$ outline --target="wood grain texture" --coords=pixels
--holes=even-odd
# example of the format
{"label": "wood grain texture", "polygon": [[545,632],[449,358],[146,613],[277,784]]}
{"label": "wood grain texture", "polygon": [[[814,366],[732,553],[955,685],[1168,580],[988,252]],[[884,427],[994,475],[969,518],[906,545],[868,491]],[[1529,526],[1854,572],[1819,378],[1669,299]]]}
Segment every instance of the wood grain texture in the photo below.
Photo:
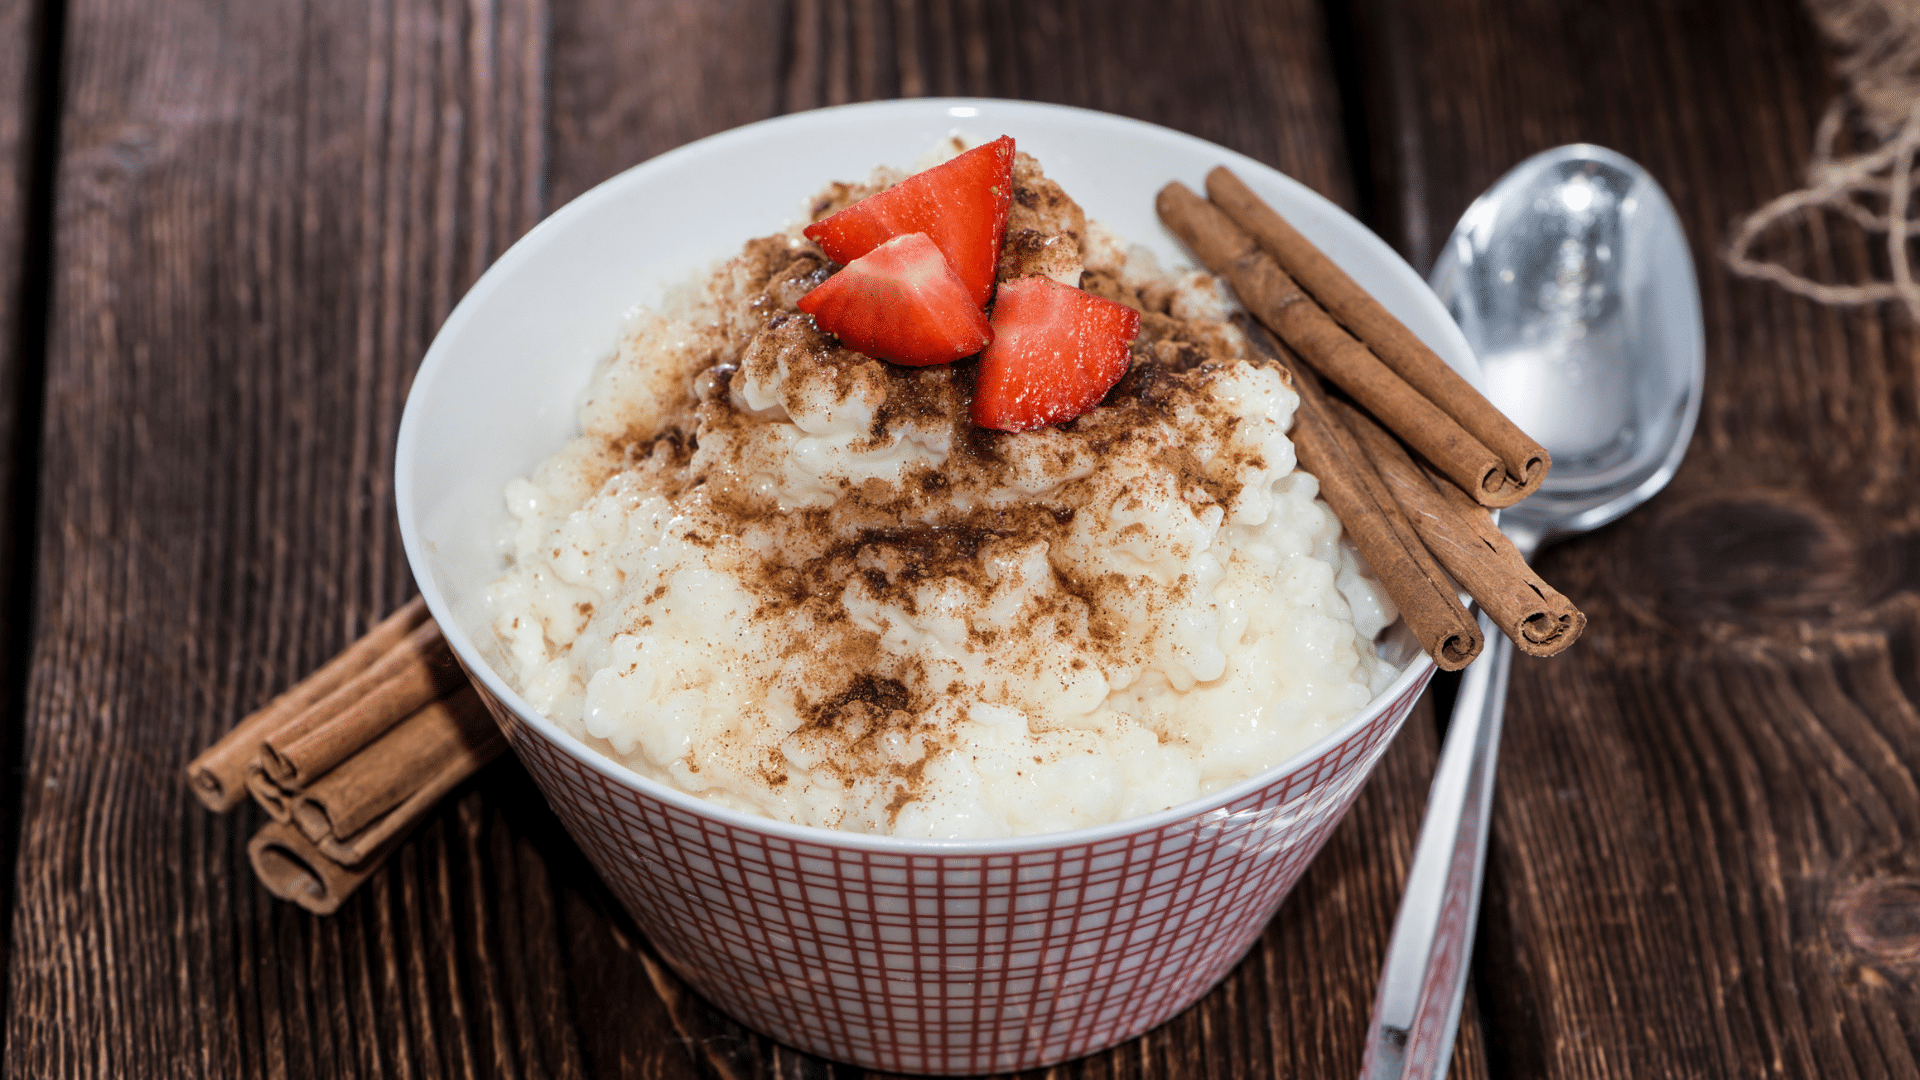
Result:
{"label": "wood grain texture", "polygon": [[[39,109],[42,103],[40,58],[35,51],[42,27],[43,4],[36,0],[0,0],[0,385],[16,386],[20,365],[30,362],[22,353],[39,335],[29,324],[39,312],[29,312],[29,234],[35,188],[33,146]],[[11,456],[13,444],[11,427],[22,404],[11,401],[0,415],[0,443]]]}
{"label": "wood grain texture", "polygon": [[[52,74],[47,66],[53,21],[43,0],[0,0],[0,704],[10,718],[16,715],[25,689],[32,573],[30,566],[40,414],[40,377],[45,325],[44,261],[47,237],[43,220],[48,189],[43,135],[54,105],[46,91]],[[17,769],[0,772],[0,860],[10,863],[15,856],[20,793]],[[0,727],[0,760],[17,763],[20,753],[19,724],[10,720]],[[6,889],[0,915],[10,911],[12,889]],[[0,942],[0,964],[5,962],[9,945]]]}
{"label": "wood grain texture", "polygon": [[556,204],[628,166],[691,139],[772,115],[864,100],[928,96],[1015,97],[1094,108],[1172,126],[1262,159],[1344,205],[1353,205],[1337,98],[1319,5],[1304,0],[1079,3],[996,0],[793,0],[789,3],[580,0],[554,10],[551,174]]}
{"label": "wood grain texture", "polygon": [[19,343],[17,339],[25,253],[28,193],[30,186],[30,148],[37,74],[32,51],[39,5],[32,0],[7,0],[0,4],[0,56],[0,253],[0,319],[4,319],[6,335],[0,342],[1,356],[13,361]]}
{"label": "wood grain texture", "polygon": [[156,4],[88,0],[67,5],[47,389],[36,630],[25,721],[25,794],[13,937],[7,1067],[19,1076],[578,1074],[576,1049],[537,1022],[564,990],[553,965],[508,966],[528,932],[556,939],[555,909],[522,898],[541,894],[541,868],[486,802],[449,808],[344,914],[323,922],[271,901],[250,879],[242,854],[253,812],[217,819],[180,798],[183,762],[223,728],[346,643],[409,592],[389,495],[392,443],[407,382],[433,329],[479,270],[539,215],[546,11],[535,1]]}
{"label": "wood grain texture", "polygon": [[[1642,162],[1665,185],[1690,234],[1707,317],[1708,385],[1698,433],[1673,488],[1618,526],[1548,553],[1544,572],[1591,616],[1581,645],[1555,661],[1516,663],[1477,979],[1496,1076],[1911,1076],[1920,1074],[1920,968],[1913,927],[1920,918],[1920,688],[1913,679],[1920,572],[1920,338],[1895,309],[1835,312],[1729,276],[1719,255],[1737,217],[1801,183],[1816,119],[1834,89],[1817,36],[1789,0],[1694,0],[1685,4],[1570,5],[1539,0],[1367,4],[1369,117],[1389,127],[1372,145],[1378,206],[1401,249],[1424,261],[1471,198],[1523,156],[1568,141],[1597,141]],[[1782,256],[1826,280],[1860,276],[1873,262],[1856,231],[1827,219],[1772,239]]]}
{"label": "wood grain texture", "polygon": [[602,180],[658,154],[702,137],[779,114],[782,110],[779,70],[787,27],[781,4],[745,2],[692,2],[608,0],[577,0],[554,7],[550,58],[551,210]]}

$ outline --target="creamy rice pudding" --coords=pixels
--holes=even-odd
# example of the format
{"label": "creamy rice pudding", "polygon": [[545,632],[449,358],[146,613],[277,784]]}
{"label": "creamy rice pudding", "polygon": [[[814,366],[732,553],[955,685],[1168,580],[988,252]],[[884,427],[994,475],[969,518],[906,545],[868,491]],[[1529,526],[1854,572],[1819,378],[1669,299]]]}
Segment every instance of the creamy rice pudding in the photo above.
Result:
{"label": "creamy rice pudding", "polygon": [[[903,368],[845,349],[794,305],[834,269],[798,229],[755,240],[662,311],[635,312],[580,408],[581,435],[506,492],[514,521],[508,570],[489,591],[490,614],[519,690],[532,706],[629,768],[721,805],[805,825],[917,837],[992,837],[1078,828],[1166,809],[1257,774],[1330,733],[1398,674],[1373,647],[1396,613],[1349,549],[1285,435],[1298,400],[1282,368],[1251,355],[1219,285],[1205,272],[1168,273],[1095,223],[1021,154],[1000,277],[1042,273],[1143,312],[1130,369],[1101,405],[1067,423],[1011,435],[969,421],[974,362]],[[816,220],[899,178],[881,173],[867,185],[835,185],[811,206]]]}

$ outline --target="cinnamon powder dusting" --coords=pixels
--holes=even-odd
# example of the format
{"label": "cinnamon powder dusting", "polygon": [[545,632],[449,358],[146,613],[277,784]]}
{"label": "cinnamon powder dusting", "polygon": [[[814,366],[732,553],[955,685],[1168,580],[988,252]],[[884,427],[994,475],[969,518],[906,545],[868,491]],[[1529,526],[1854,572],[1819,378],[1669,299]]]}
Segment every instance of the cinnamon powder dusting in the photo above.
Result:
{"label": "cinnamon powder dusting", "polygon": [[[686,542],[703,546],[772,534],[751,556],[736,550],[733,570],[754,599],[753,618],[770,622],[803,608],[805,632],[788,635],[781,652],[808,661],[791,688],[801,724],[788,736],[822,764],[814,770],[849,789],[862,781],[892,786],[885,813],[890,821],[917,796],[928,758],[951,750],[935,704],[941,698],[990,700],[993,691],[982,678],[949,680],[937,690],[926,687],[923,667],[905,671],[874,628],[843,601],[918,617],[924,605],[951,604],[965,628],[967,648],[999,655],[999,666],[1043,672],[1052,661],[1051,641],[1073,640],[1079,647],[1065,665],[1071,669],[1142,667],[1153,643],[1114,602],[1129,597],[1152,624],[1187,597],[1195,581],[1182,575],[1156,587],[1123,573],[1088,574],[1048,562],[1052,579],[999,620],[974,617],[991,599],[1004,565],[1026,551],[1072,548],[1077,517],[1104,517],[1090,474],[1103,463],[1135,462],[1168,481],[1192,509],[1228,506],[1238,494],[1243,466],[1263,466],[1258,454],[1227,454],[1205,463],[1187,446],[1195,429],[1229,433],[1240,418],[1210,393],[1216,372],[1236,357],[1213,358],[1177,336],[1206,337],[1164,314],[1156,327],[1169,336],[1140,342],[1130,374],[1099,409],[1049,432],[1043,448],[1023,447],[1017,463],[1008,461],[1006,444],[1020,437],[972,428],[969,417],[973,363],[916,369],[887,364],[843,348],[810,321],[767,296],[768,320],[746,347],[735,376],[718,360],[714,376],[778,383],[776,398],[785,412],[857,410],[870,417],[848,448],[877,453],[911,438],[932,436],[953,445],[941,466],[910,465],[895,479],[843,479],[827,508],[785,506],[765,492],[754,430],[766,422],[739,392],[706,401],[656,438],[659,489],[682,494]],[[1016,504],[1003,498],[1010,471],[1041,493]],[[1110,528],[1124,540],[1156,543],[1144,523]],[[888,751],[889,741],[917,746],[910,761]],[[1139,510],[1141,501],[1123,489],[1118,510]],[[658,587],[635,613],[636,620],[662,600]],[[770,783],[788,773],[779,763],[765,770]],[[681,446],[721,448],[681,456]]]}

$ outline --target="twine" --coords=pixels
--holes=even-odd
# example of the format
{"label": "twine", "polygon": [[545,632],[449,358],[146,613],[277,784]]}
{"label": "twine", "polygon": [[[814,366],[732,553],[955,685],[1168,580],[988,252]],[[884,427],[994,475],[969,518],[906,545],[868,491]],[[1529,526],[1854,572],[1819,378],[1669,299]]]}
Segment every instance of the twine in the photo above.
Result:
{"label": "twine", "polygon": [[[1775,199],[1748,216],[1738,225],[1725,257],[1732,270],[1741,276],[1771,281],[1792,292],[1823,304],[1848,306],[1899,300],[1920,323],[1920,285],[1915,282],[1909,240],[1920,228],[1914,204],[1916,154],[1920,154],[1920,0],[1807,0],[1811,16],[1840,53],[1838,68],[1846,89],[1829,104],[1817,127],[1806,187]],[[1836,285],[1822,283],[1753,256],[1752,249],[1762,233],[1788,218],[1825,211],[1842,213],[1871,235],[1883,234],[1892,280]],[[1864,152],[1836,158],[1838,143],[1853,119],[1876,145]]]}

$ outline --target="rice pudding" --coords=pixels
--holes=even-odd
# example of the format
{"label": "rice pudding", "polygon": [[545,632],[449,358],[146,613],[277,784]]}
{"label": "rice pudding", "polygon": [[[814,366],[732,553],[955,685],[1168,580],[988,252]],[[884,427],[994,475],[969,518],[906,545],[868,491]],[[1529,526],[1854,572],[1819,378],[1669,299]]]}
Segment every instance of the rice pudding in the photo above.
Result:
{"label": "rice pudding", "polygon": [[[1374,649],[1374,639],[1396,616],[1295,461],[1286,433],[1298,400],[1281,368],[1250,354],[1228,298],[1205,272],[1170,273],[1093,222],[1025,155],[1019,156],[1001,278],[1041,273],[1142,311],[1130,369],[1101,405],[1067,423],[1012,435],[975,427],[969,417],[975,363],[902,368],[846,349],[794,306],[835,269],[797,229],[755,240],[660,312],[635,312],[580,408],[581,435],[506,491],[513,522],[507,571],[489,590],[490,616],[519,690],[532,706],[626,767],[722,805],[798,824],[915,837],[998,837],[1078,828],[1167,809],[1259,773],[1318,740],[1364,706],[1398,674]],[[813,202],[816,220],[899,178],[882,173],[866,185],[836,185]]]}

